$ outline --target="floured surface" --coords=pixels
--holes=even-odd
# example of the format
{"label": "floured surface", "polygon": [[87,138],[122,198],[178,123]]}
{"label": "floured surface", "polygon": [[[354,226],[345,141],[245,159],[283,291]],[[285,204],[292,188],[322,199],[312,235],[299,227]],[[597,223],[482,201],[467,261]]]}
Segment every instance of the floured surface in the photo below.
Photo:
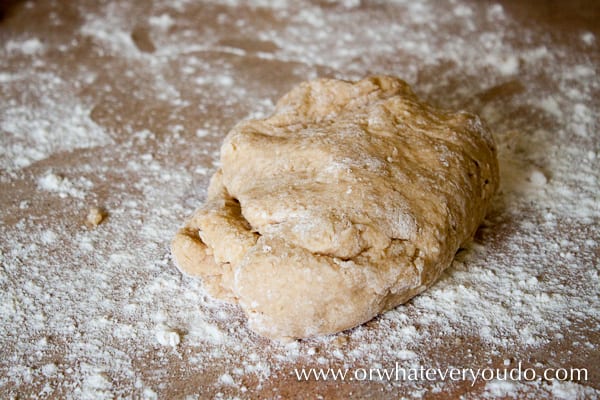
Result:
{"label": "floured surface", "polygon": [[[1,209],[0,276],[1,398],[24,392],[36,396],[108,397],[132,394],[148,398],[199,394],[203,397],[288,397],[306,390],[310,395],[388,398],[392,393],[416,397],[441,397],[471,389],[469,397],[597,398],[600,378],[598,349],[600,234],[599,130],[598,33],[590,22],[598,18],[598,10],[581,4],[564,10],[477,2],[409,2],[381,7],[348,2],[338,5],[295,4],[292,8],[162,2],[99,6],[92,2],[39,2],[12,5],[0,23],[0,94],[0,193]],[[263,116],[272,111],[274,101],[297,83],[323,75],[354,80],[374,72],[404,76],[420,96],[438,106],[475,112],[486,119],[498,142],[502,188],[473,246],[459,254],[454,264],[431,290],[368,324],[339,335],[280,346],[257,337],[246,329],[241,314],[209,299],[196,280],[180,276],[168,254],[168,243],[180,221],[196,207],[196,199],[204,198],[209,175],[216,169],[217,151],[225,133],[241,118]],[[294,367],[346,366],[350,368],[392,366],[397,361],[406,366],[498,367],[520,361],[532,367],[588,367],[588,382],[478,382],[472,389],[469,382],[296,382]],[[90,209],[97,206],[108,212],[96,228],[85,223]]]}

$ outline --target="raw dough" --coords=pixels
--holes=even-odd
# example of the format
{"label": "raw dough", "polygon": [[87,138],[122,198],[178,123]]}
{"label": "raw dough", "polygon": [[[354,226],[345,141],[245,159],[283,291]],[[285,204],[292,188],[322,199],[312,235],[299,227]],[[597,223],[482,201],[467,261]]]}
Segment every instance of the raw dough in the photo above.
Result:
{"label": "raw dough", "polygon": [[202,277],[208,291],[216,297],[239,303],[247,315],[251,329],[270,338],[287,339],[334,333],[360,324],[406,301],[430,286],[451,263],[457,250],[472,238],[498,185],[498,167],[493,139],[477,116],[463,112],[451,113],[435,109],[419,101],[404,81],[386,76],[374,76],[357,82],[323,79],[301,84],[282,98],[270,118],[240,122],[227,136],[221,149],[221,167],[211,179],[206,203],[196,211],[172,242],[172,252],[181,271]]}

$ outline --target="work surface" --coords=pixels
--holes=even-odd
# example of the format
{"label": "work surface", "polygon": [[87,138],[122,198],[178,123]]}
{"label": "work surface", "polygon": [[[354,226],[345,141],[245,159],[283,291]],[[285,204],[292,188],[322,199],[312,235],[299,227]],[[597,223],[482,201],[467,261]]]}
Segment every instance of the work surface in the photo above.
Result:
{"label": "work surface", "polygon": [[[42,0],[34,2],[3,2],[0,11],[0,398],[233,398],[454,398],[598,398],[600,394],[600,281],[600,139],[598,117],[600,107],[598,2],[520,1],[298,2],[248,5],[244,2],[141,1],[115,2]],[[318,77],[357,79],[374,73],[403,77],[420,97],[439,107],[472,111],[482,116],[494,133],[499,149],[501,188],[473,243],[458,253],[452,267],[427,292],[364,325],[336,335],[278,345],[248,331],[240,309],[208,298],[199,280],[181,275],[169,254],[169,241],[187,216],[204,201],[209,177],[218,166],[219,146],[227,131],[239,120],[269,115],[277,98],[299,82]],[[346,379],[302,379],[300,368],[340,368]],[[86,219],[91,207],[103,208],[106,216],[97,227]],[[504,379],[503,370],[517,379]]]}

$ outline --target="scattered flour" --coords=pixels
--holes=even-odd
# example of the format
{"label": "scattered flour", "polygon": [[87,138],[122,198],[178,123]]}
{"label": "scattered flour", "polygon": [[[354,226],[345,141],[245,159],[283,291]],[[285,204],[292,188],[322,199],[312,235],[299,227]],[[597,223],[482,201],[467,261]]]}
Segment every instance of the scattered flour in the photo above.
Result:
{"label": "scattered flour", "polygon": [[227,385],[231,385],[231,386],[235,384],[234,380],[230,374],[226,373],[219,377],[219,380],[222,384]]}
{"label": "scattered flour", "polygon": [[92,182],[84,178],[78,179],[75,183],[69,179],[60,175],[56,174],[50,170],[44,175],[38,179],[38,189],[56,193],[62,198],[69,196],[81,199],[85,198],[85,190],[89,189],[93,186]]}
{"label": "scattered flour", "polygon": [[587,45],[591,47],[592,46],[595,44],[596,38],[594,34],[590,32],[586,32],[582,34],[581,35],[581,40]]}
{"label": "scattered flour", "polygon": [[[507,358],[529,357],[542,349],[567,367],[580,354],[592,354],[597,346],[580,325],[600,318],[598,260],[600,205],[598,118],[597,42],[594,33],[573,33],[575,41],[589,50],[589,57],[554,42],[540,29],[519,25],[501,5],[471,2],[402,1],[365,7],[358,0],[320,8],[313,3],[254,2],[235,17],[229,7],[242,7],[235,1],[198,5],[182,0],[137,7],[135,2],[80,6],[83,19],[74,36],[37,37],[34,27],[26,38],[8,31],[0,55],[11,67],[0,66],[0,89],[7,100],[0,104],[0,184],[26,186],[35,196],[3,198],[0,232],[0,342],[7,355],[0,360],[0,397],[9,398],[23,391],[37,397],[113,398],[117,397],[162,398],[173,381],[201,375],[211,384],[202,386],[213,397],[277,397],[277,393],[259,392],[290,372],[294,365],[368,367],[397,362],[413,367],[437,365],[441,355],[461,367],[480,367],[494,360],[505,366]],[[453,266],[432,289],[375,320],[340,335],[282,345],[265,341],[249,332],[238,309],[209,299],[197,279],[179,275],[168,253],[168,242],[184,217],[202,201],[210,172],[217,166],[220,138],[239,118],[266,116],[281,92],[271,89],[276,80],[285,89],[300,81],[322,75],[356,79],[371,71],[404,76],[422,96],[445,108],[466,108],[484,116],[497,138],[501,165],[502,190],[476,240],[457,256]],[[476,393],[476,398],[595,398],[600,392],[584,382],[534,382],[490,381]],[[96,78],[95,65],[80,65],[67,77],[56,60],[47,58],[57,50],[67,57],[88,51],[111,72],[111,80]],[[429,382],[375,383],[386,398],[398,392],[415,397],[447,392],[446,386]],[[79,220],[99,198],[112,213],[99,229],[84,229]],[[132,38],[133,23],[147,24],[155,53],[140,51]],[[200,15],[214,13],[216,22],[190,24],[185,15]],[[118,127],[105,126],[94,109],[109,110]],[[57,198],[63,206],[42,216],[35,213]],[[551,345],[569,339],[568,352],[556,355]],[[121,89],[130,103],[112,105]],[[60,160],[83,155],[65,169]],[[82,94],[90,86],[94,95]]]}
{"label": "scattered flour", "polygon": [[540,186],[542,186],[546,184],[548,180],[547,179],[547,178],[543,172],[536,169],[535,169],[533,170],[532,170],[529,177],[529,181],[535,185]]}
{"label": "scattered flour", "polygon": [[[3,74],[11,79],[0,80],[0,86],[16,93],[7,101],[0,102],[0,131],[2,143],[0,147],[0,168],[12,171],[31,165],[35,161],[42,160],[58,152],[104,145],[112,142],[109,135],[90,118],[90,107],[75,98],[72,85],[50,71],[38,72],[27,69],[15,73]],[[23,103],[27,96],[17,96],[20,91],[35,97],[37,101],[30,104]]]}
{"label": "scattered flour", "polygon": [[168,14],[164,13],[158,16],[152,16],[148,19],[150,24],[159,28],[162,30],[166,31],[171,27],[173,26],[175,22],[174,19]]}
{"label": "scattered flour", "polygon": [[37,38],[30,38],[32,39],[21,40],[23,41],[10,40],[6,42],[5,47],[8,52],[19,52],[26,55],[30,55],[30,56],[42,53],[45,49],[45,48],[41,41]]}
{"label": "scattered flour", "polygon": [[158,326],[156,330],[156,338],[159,344],[166,346],[176,347],[180,342],[181,339],[179,333],[165,326]]}
{"label": "scattered flour", "polygon": [[553,115],[558,118],[562,118],[563,117],[563,113],[560,108],[560,107],[557,102],[553,97],[546,97],[540,101],[540,105],[542,109]]}

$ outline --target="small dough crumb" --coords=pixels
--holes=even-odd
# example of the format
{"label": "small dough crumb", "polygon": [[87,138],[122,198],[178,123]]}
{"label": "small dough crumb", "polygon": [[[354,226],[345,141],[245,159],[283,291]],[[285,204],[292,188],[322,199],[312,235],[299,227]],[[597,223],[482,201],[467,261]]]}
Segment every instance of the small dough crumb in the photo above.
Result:
{"label": "small dough crumb", "polygon": [[99,225],[104,219],[106,215],[104,211],[101,209],[97,207],[91,207],[88,213],[86,218],[86,222],[90,225],[94,227]]}

